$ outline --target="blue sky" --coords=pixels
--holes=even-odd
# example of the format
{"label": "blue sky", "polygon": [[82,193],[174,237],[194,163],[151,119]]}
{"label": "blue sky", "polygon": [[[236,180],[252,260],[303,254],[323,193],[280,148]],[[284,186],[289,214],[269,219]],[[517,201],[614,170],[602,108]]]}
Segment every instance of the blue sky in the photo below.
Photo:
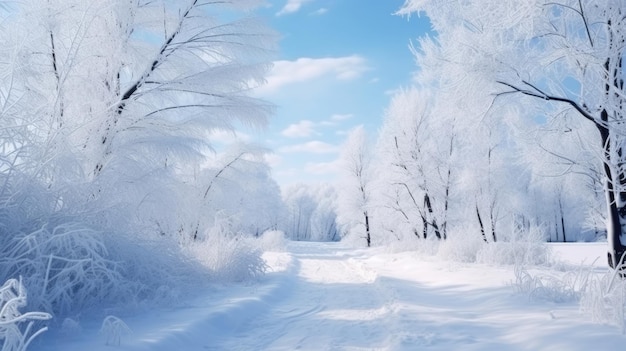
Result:
{"label": "blue sky", "polygon": [[427,18],[414,16],[409,19],[392,14],[402,6],[404,0],[271,0],[259,13],[280,36],[278,57],[264,87],[257,92],[259,96],[277,105],[277,110],[267,130],[260,132],[242,131],[241,136],[259,142],[275,152],[267,157],[275,178],[281,186],[301,182],[333,181],[337,176],[337,159],[347,131],[358,125],[364,125],[374,140],[392,91],[410,84],[412,73],[417,69],[408,43],[430,30]]}

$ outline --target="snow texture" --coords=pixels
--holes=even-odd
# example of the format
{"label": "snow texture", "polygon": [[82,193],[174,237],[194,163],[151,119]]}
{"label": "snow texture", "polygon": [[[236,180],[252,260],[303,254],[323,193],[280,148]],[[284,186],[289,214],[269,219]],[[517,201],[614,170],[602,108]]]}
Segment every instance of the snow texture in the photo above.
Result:
{"label": "snow texture", "polygon": [[[82,334],[68,336],[53,332],[47,333],[37,340],[32,350],[211,350],[511,350],[615,350],[623,348],[626,338],[615,326],[593,324],[574,301],[566,300],[558,302],[532,298],[516,289],[514,268],[472,263],[453,263],[434,256],[420,256],[413,252],[390,252],[385,248],[353,249],[341,243],[292,242],[287,244],[285,251],[264,254],[269,270],[266,276],[254,284],[228,285],[209,291],[201,298],[189,301],[181,308],[172,309],[165,307],[136,315],[120,317],[133,334],[126,334],[114,348],[97,336],[100,323],[85,321]],[[605,263],[595,258],[605,256],[606,244],[551,244],[552,256],[558,258],[559,264],[553,264],[551,270],[565,274],[583,266],[595,275],[606,271]],[[535,271],[548,268],[536,266]]]}

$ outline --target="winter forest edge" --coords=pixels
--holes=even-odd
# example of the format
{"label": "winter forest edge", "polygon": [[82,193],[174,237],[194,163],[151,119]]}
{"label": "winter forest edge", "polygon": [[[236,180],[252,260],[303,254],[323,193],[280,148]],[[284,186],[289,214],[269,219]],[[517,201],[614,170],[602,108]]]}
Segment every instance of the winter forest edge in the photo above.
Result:
{"label": "winter forest edge", "polygon": [[540,264],[546,259],[539,247],[548,241],[607,241],[609,265],[619,267],[626,237],[626,169],[624,165],[626,94],[622,61],[626,43],[626,1],[494,1],[488,2],[407,0],[397,16],[428,16],[436,36],[419,38],[410,46],[418,66],[413,85],[394,92],[375,137],[358,126],[348,134],[340,156],[342,178],[335,184],[297,184],[280,189],[264,156],[271,151],[241,142],[219,151],[210,143],[214,133],[243,127],[262,128],[272,121],[273,103],[255,98],[251,91],[264,84],[279,36],[252,15],[258,0],[122,1],[69,0],[0,2],[5,45],[1,49],[0,114],[2,119],[0,161],[0,284],[0,339],[21,351],[47,326],[53,327],[78,314],[143,308],[186,297],[195,285],[248,281],[264,274],[266,266],[261,256],[264,250],[280,248],[284,239],[303,241],[342,241],[357,246],[382,246],[439,255],[453,261],[507,264]]}

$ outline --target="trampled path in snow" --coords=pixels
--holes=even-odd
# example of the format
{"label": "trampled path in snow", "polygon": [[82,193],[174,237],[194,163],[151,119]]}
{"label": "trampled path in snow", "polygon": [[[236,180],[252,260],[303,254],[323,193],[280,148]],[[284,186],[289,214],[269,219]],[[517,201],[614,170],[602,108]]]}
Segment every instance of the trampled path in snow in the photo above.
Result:
{"label": "trampled path in snow", "polygon": [[61,340],[51,340],[64,350],[365,350],[619,350],[625,347],[626,339],[615,326],[591,324],[575,302],[559,303],[529,300],[528,296],[519,293],[511,286],[514,276],[512,267],[502,267],[444,262],[434,258],[419,258],[414,252],[387,253],[382,249],[351,249],[339,243],[289,243],[287,252],[265,254],[272,270],[262,281],[248,286],[226,288],[186,308],[160,313],[158,318],[151,316],[137,316],[126,320],[133,331],[119,346],[102,346],[102,340],[87,338],[81,342],[63,344]]}
{"label": "trampled path in snow", "polygon": [[387,254],[373,250],[357,250],[345,248],[340,244],[293,243],[289,246],[292,259],[288,280],[267,312],[254,318],[223,338],[215,340],[212,350],[506,350],[563,350],[620,349],[624,347],[626,340],[615,328],[585,323],[575,304],[551,304],[531,302],[527,296],[516,293],[509,283],[514,279],[511,267],[497,268],[479,265],[466,265],[417,259],[414,253]]}

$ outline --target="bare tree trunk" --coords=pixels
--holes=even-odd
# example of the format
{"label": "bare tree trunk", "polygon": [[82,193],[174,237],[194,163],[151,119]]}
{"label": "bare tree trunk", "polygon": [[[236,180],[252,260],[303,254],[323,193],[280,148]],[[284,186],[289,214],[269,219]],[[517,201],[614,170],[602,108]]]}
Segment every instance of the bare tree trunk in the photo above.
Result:
{"label": "bare tree trunk", "polygon": [[169,36],[162,45],[157,56],[150,65],[150,67],[122,94],[114,112],[105,122],[104,129],[102,132],[101,141],[103,151],[102,158],[95,166],[93,173],[95,178],[101,173],[105,163],[111,152],[110,148],[114,137],[117,133],[117,125],[125,110],[128,103],[134,99],[138,93],[139,89],[144,86],[146,82],[173,52],[185,45],[177,45],[175,41],[179,35],[184,25],[189,19],[191,15],[191,11],[198,6],[198,0],[193,0],[189,7],[181,14],[177,27]]}
{"label": "bare tree trunk", "polygon": [[371,245],[371,239],[369,221],[369,217],[367,211],[365,211],[364,214],[365,222],[366,236],[367,246],[370,247]]}
{"label": "bare tree trunk", "polygon": [[55,76],[56,82],[57,97],[59,106],[58,114],[56,117],[56,128],[60,129],[63,125],[64,115],[64,102],[61,90],[61,76],[59,70],[57,55],[55,45],[55,41],[54,36],[52,30],[50,30],[49,33],[51,49],[51,58],[53,70]]}
{"label": "bare tree trunk", "polygon": [[563,239],[563,242],[567,242],[566,236],[566,232],[564,218],[564,214],[561,196],[561,194],[559,194],[559,200],[558,198],[559,204],[560,218],[562,235]]}
{"label": "bare tree trunk", "polygon": [[[607,240],[609,244],[608,262],[611,267],[616,268],[620,266],[620,262],[626,248],[621,241],[621,237],[624,229],[626,210],[625,202],[626,196],[623,170],[616,170],[617,175],[616,177],[611,166],[611,146],[612,140],[609,128],[609,113],[605,107],[600,113],[601,123],[596,123],[596,126],[600,132],[601,136],[604,154],[604,162],[603,166],[606,181],[605,188],[608,212],[607,225]],[[606,79],[605,90],[607,101],[610,99],[611,89],[612,87],[620,91],[624,91],[624,82],[621,77],[622,69],[622,58],[621,55],[617,58],[617,63],[615,69],[611,71],[611,59],[607,58],[605,66],[607,76]],[[621,147],[617,150],[617,155],[621,156]],[[609,21],[607,26],[611,27],[611,21]],[[616,186],[616,180],[620,183]]]}
{"label": "bare tree trunk", "polygon": [[490,209],[490,216],[491,232],[493,240],[493,242],[497,242],[496,229],[496,222],[494,214],[495,207],[495,203],[492,203],[492,205]]}
{"label": "bare tree trunk", "polygon": [[[603,165],[605,180],[605,192],[607,204],[607,240],[609,245],[608,260],[609,265],[613,268],[618,267],[621,257],[625,251],[625,249],[620,240],[620,238],[623,232],[622,219],[620,212],[624,213],[624,208],[618,208],[615,195],[614,179],[610,164],[610,142],[609,129],[598,123],[597,127],[600,131],[602,139],[605,156],[605,160]],[[602,121],[608,121],[608,113],[604,109],[601,114]]]}
{"label": "bare tree trunk", "polygon": [[483,222],[481,218],[479,210],[478,205],[476,205],[476,210],[477,218],[479,223],[480,229],[484,242],[486,242],[487,244],[488,241],[484,227]]}
{"label": "bare tree trunk", "polygon": [[[443,240],[447,239],[447,231],[448,217],[449,199],[449,195],[451,184],[451,166],[448,160],[448,166],[446,183],[445,192],[444,213],[443,215],[444,217],[442,225],[442,230]],[[453,135],[450,140],[450,144],[448,156],[450,158],[452,157],[454,137]]]}
{"label": "bare tree trunk", "polygon": [[[425,193],[424,198],[424,204],[427,210],[427,212],[432,218],[434,213],[428,193]],[[431,222],[426,221],[426,226],[431,225],[435,231],[435,234],[438,239],[442,239],[442,236],[439,228],[437,224],[436,219],[433,218]],[[424,217],[423,220],[425,220]]]}

